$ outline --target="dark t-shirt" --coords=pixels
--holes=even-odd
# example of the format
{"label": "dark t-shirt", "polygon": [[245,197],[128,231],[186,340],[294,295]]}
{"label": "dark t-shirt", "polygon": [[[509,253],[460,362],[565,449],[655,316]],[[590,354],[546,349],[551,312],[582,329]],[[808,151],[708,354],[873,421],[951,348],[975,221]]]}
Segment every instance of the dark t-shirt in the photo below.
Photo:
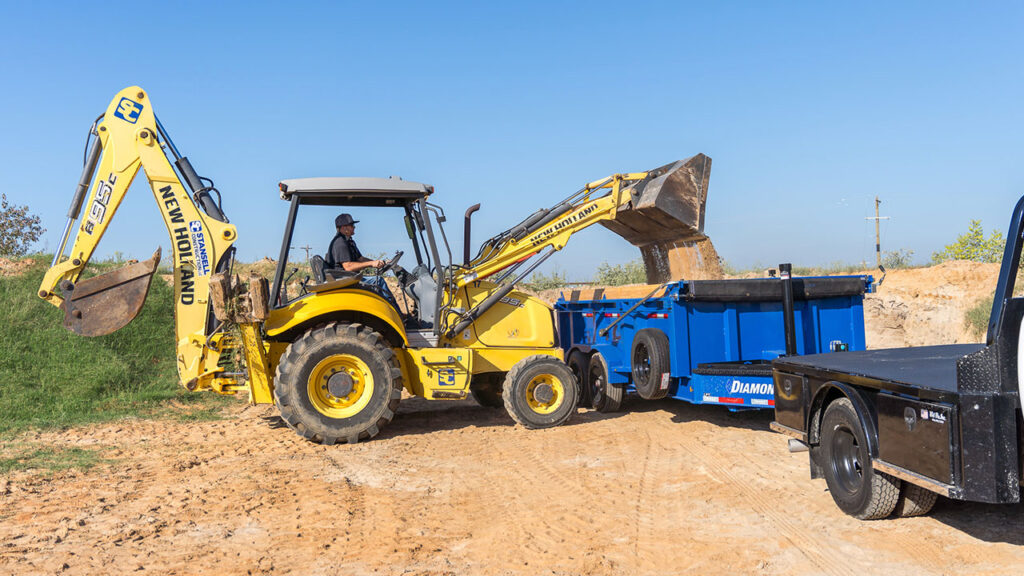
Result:
{"label": "dark t-shirt", "polygon": [[341,268],[342,263],[347,262],[355,262],[360,260],[362,256],[353,239],[342,234],[338,233],[332,240],[327,253],[324,259],[327,268]]}

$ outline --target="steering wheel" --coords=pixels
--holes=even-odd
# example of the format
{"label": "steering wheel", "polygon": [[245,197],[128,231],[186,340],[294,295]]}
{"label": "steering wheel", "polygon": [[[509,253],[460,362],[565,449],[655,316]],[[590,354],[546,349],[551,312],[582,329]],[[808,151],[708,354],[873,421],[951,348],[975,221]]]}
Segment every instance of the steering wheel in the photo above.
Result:
{"label": "steering wheel", "polygon": [[405,253],[399,249],[392,258],[386,261],[384,265],[377,270],[377,275],[382,276],[388,271],[392,269],[397,263],[403,255]]}

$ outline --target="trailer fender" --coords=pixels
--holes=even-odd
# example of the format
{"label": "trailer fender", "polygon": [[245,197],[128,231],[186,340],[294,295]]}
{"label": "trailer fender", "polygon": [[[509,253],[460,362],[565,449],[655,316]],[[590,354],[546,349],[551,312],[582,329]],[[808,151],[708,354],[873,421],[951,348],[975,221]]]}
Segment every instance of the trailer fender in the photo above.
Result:
{"label": "trailer fender", "polygon": [[842,396],[850,400],[857,414],[859,421],[865,432],[869,453],[873,459],[878,458],[878,434],[875,419],[868,403],[857,389],[848,384],[836,381],[828,381],[819,389],[811,403],[811,409],[808,413],[807,427],[809,444],[813,447],[817,447],[820,442],[820,422],[824,411],[829,403]]}

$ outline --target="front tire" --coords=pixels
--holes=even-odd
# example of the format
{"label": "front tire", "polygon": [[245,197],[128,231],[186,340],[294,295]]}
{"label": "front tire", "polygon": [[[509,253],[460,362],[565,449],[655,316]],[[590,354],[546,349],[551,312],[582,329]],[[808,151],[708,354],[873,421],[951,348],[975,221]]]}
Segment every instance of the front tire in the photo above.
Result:
{"label": "front tire", "polygon": [[848,514],[862,520],[879,519],[890,515],[896,507],[900,491],[900,480],[879,472],[874,472],[864,429],[849,398],[841,398],[829,404],[822,419],[821,438],[825,479],[832,497],[839,508]]}
{"label": "front tire", "polygon": [[375,436],[393,417],[401,396],[403,385],[402,373],[395,354],[377,332],[359,324],[332,323],[308,331],[290,344],[282,356],[277,368],[274,391],[276,404],[285,423],[297,433],[310,441],[330,445],[340,440],[352,443]]}
{"label": "front tire", "polygon": [[575,378],[567,365],[555,357],[544,355],[535,355],[524,358],[514,365],[507,375],[503,387],[503,402],[508,413],[516,422],[530,429],[548,428],[560,425],[567,421],[576,410],[578,402],[578,390]]}

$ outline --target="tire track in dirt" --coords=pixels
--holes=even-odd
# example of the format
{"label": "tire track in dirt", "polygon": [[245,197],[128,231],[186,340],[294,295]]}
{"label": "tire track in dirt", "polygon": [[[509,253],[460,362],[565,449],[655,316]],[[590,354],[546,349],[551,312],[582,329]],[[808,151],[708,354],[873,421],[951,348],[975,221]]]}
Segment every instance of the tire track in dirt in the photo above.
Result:
{"label": "tire track in dirt", "polygon": [[821,541],[818,535],[792,521],[778,510],[778,503],[763,496],[756,490],[750,488],[747,482],[735,477],[731,471],[717,462],[714,457],[708,457],[706,446],[695,441],[692,437],[680,432],[678,425],[657,420],[656,427],[673,431],[677,445],[702,464],[709,474],[718,481],[731,486],[749,502],[755,510],[776,525],[777,533],[788,541],[810,562],[824,573],[834,576],[858,576],[862,572],[851,566],[844,565],[818,550],[815,544]]}

